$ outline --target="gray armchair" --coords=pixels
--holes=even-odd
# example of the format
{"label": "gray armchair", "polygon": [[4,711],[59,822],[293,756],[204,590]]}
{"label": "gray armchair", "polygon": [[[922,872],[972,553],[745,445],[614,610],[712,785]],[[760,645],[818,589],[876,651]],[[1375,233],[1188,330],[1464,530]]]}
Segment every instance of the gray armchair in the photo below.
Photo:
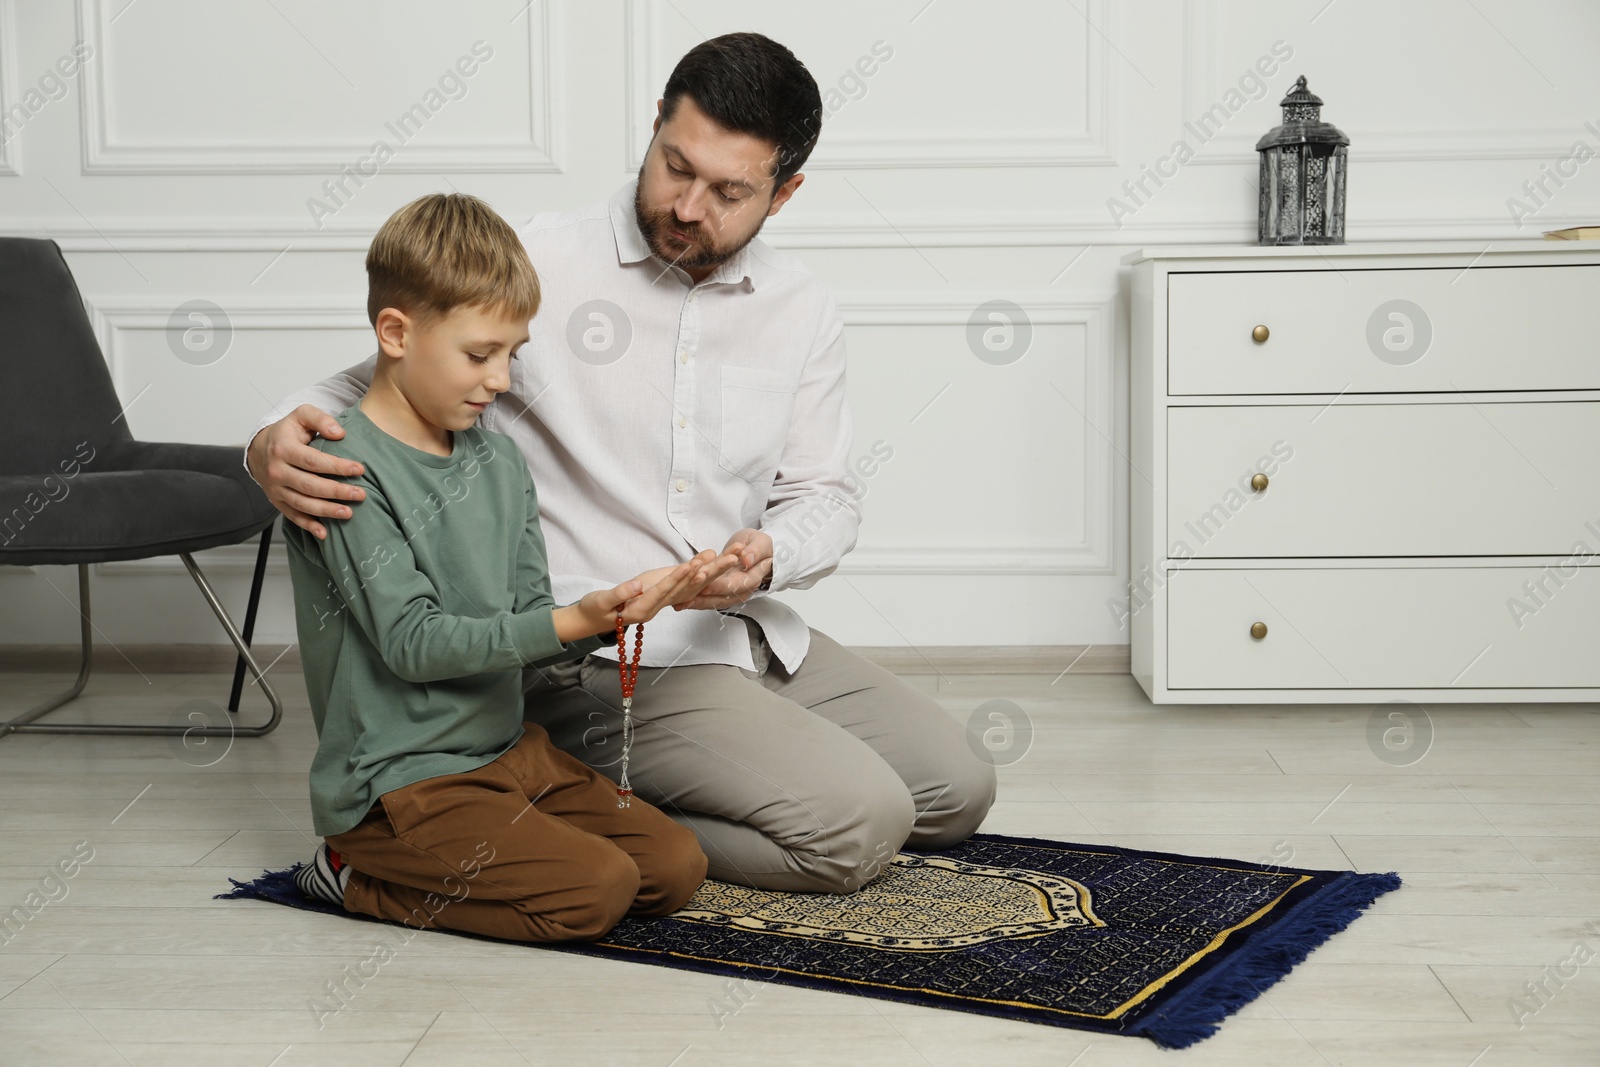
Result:
{"label": "gray armchair", "polygon": [[[277,510],[244,471],[238,449],[207,445],[134,441],[75,282],[58,246],[51,240],[0,238],[0,565],[77,565],[82,658],[75,686],[0,724],[0,737],[14,733],[260,736],[276,728],[282,705],[249,650]],[[236,714],[246,667],[271,705],[271,717],[259,726],[210,725],[41,723],[34,721],[79,696],[89,678],[92,658],[89,564],[178,554],[239,653],[228,710]],[[261,535],[242,636],[191,556],[198,550],[247,541]]]}

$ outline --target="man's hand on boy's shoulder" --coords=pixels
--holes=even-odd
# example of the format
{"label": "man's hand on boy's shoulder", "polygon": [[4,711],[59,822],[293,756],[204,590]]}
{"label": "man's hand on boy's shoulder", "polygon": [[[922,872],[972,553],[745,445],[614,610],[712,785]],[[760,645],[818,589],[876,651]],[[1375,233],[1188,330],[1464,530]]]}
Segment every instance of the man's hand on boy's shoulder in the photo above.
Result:
{"label": "man's hand on boy's shoulder", "polygon": [[361,502],[366,492],[359,486],[334,480],[323,475],[351,477],[364,473],[365,467],[360,462],[340,457],[311,445],[318,435],[333,441],[345,436],[344,426],[333,416],[312,405],[303,403],[288,415],[262,429],[247,447],[247,467],[272,504],[290,521],[319,539],[326,539],[327,531],[318,518],[346,519],[352,515],[351,509],[339,501]]}

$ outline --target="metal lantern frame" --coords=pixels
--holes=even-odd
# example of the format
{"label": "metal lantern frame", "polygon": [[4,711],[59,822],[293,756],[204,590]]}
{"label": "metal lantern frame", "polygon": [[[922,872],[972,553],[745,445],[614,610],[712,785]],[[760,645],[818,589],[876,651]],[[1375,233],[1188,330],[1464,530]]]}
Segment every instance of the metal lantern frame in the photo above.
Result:
{"label": "metal lantern frame", "polygon": [[1334,126],[1319,119],[1323,101],[1309,90],[1304,74],[1281,102],[1283,123],[1270,131],[1255,144],[1260,157],[1258,243],[1264,245],[1344,244],[1344,232],[1348,137]]}

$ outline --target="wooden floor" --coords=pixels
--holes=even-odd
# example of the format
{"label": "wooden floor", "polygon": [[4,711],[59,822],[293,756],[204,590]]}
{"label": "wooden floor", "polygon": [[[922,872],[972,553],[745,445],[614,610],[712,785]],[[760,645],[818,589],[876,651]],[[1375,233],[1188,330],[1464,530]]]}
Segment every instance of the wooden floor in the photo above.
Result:
{"label": "wooden floor", "polygon": [[[694,1064],[1051,1065],[1169,1064],[1424,1065],[1600,1064],[1600,710],[1593,706],[1431,706],[1432,747],[1412,766],[1387,765],[1368,746],[1369,706],[1154,708],[1126,675],[917,677],[961,721],[989,700],[1010,700],[1032,726],[1031,748],[1001,772],[1000,797],[983,830],[1311,867],[1400,872],[1407,883],[1193,1050],[1166,1053],[1147,1042],[752,982],[739,990],[720,978],[433,934],[420,934],[321,1026],[308,1004],[374,954],[373,926],[259,903],[212,900],[228,882],[306,858],[312,846],[305,778],[315,740],[298,675],[273,673],[287,701],[286,723],[272,735],[189,752],[158,738],[16,736],[0,740],[0,908],[16,908],[0,943],[0,1061],[8,1065],[430,1065],[627,1064],[631,1067],[687,1067]],[[224,676],[104,674],[56,718],[169,717],[191,701],[220,699]],[[65,684],[60,676],[0,674],[0,707],[22,708]],[[93,853],[70,879],[51,879],[58,862]],[[1529,999],[1525,983],[1545,980],[1543,1002]]]}

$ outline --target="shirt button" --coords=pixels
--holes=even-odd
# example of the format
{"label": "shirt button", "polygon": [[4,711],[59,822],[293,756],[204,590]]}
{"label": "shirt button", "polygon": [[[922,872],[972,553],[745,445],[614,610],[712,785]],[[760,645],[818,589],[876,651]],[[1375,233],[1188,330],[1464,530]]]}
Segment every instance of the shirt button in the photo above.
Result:
{"label": "shirt button", "polygon": [[679,492],[684,492],[687,488],[687,481],[679,479],[675,484],[675,489]]}
{"label": "shirt button", "polygon": [[686,418],[680,417],[677,424],[681,428],[687,427],[687,422]]}
{"label": "shirt button", "polygon": [[680,352],[679,355],[681,363],[685,364],[689,361],[689,357],[687,352]]}

